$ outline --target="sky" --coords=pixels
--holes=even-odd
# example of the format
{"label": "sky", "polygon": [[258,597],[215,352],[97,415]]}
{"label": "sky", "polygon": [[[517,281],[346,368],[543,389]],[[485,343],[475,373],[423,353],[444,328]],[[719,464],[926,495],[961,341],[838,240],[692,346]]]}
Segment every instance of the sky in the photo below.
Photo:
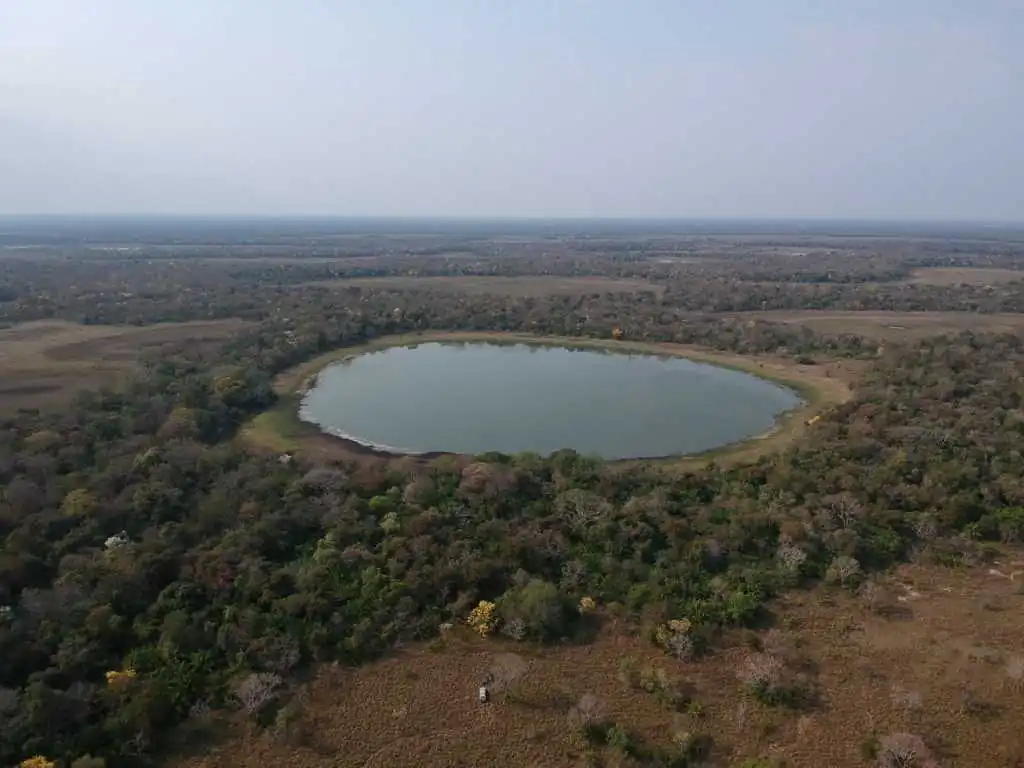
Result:
{"label": "sky", "polygon": [[0,0],[0,213],[534,217],[806,217],[1024,222],[1024,0],[253,0]]}

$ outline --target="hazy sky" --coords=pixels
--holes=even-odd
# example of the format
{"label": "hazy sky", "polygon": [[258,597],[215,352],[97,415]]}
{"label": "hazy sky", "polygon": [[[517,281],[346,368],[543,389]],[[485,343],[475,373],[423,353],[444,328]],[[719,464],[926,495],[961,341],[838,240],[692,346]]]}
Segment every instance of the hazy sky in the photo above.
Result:
{"label": "hazy sky", "polygon": [[1024,220],[1024,0],[256,0],[0,0],[0,213],[182,213],[530,216],[800,216]]}

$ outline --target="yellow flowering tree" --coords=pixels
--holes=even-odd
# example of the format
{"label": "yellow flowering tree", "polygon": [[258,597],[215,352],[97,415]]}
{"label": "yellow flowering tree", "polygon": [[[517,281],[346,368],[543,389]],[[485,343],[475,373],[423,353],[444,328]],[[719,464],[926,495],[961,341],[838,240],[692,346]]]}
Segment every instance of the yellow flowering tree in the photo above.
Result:
{"label": "yellow flowering tree", "polygon": [[123,670],[111,670],[106,672],[105,675],[108,686],[113,689],[122,689],[132,682],[137,676],[136,671],[130,667]]}
{"label": "yellow flowering tree", "polygon": [[487,637],[492,633],[496,626],[497,620],[495,616],[496,604],[485,600],[481,600],[476,607],[472,610],[467,619],[467,623],[472,629],[483,637]]}
{"label": "yellow flowering tree", "polygon": [[19,768],[56,768],[56,763],[42,756],[34,756],[25,760],[24,760],[19,764]]}

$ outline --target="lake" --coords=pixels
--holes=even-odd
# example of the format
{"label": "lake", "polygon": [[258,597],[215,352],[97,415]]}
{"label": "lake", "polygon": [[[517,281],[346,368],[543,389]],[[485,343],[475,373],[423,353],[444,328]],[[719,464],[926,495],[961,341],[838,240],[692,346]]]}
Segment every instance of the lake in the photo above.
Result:
{"label": "lake", "polygon": [[324,369],[300,406],[300,417],[325,431],[372,448],[397,453],[448,452],[474,454],[496,451],[509,454],[530,451],[544,455],[565,448],[610,459],[663,456],[699,453],[763,433],[770,429],[778,415],[802,403],[795,392],[745,373],[681,358],[518,343],[472,343],[427,343],[360,354]]}

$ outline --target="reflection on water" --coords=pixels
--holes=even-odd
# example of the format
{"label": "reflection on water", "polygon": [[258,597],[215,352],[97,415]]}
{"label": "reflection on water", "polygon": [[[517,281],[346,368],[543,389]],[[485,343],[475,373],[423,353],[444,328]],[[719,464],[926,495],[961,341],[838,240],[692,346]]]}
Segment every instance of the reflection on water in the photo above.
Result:
{"label": "reflection on water", "polygon": [[441,451],[476,454],[492,451],[549,453],[566,448],[611,459],[698,453],[769,430],[777,415],[801,403],[794,392],[741,372],[672,357],[537,345],[460,342],[397,347],[355,356],[324,370],[302,403],[301,416],[330,432],[376,448],[409,453]]}

